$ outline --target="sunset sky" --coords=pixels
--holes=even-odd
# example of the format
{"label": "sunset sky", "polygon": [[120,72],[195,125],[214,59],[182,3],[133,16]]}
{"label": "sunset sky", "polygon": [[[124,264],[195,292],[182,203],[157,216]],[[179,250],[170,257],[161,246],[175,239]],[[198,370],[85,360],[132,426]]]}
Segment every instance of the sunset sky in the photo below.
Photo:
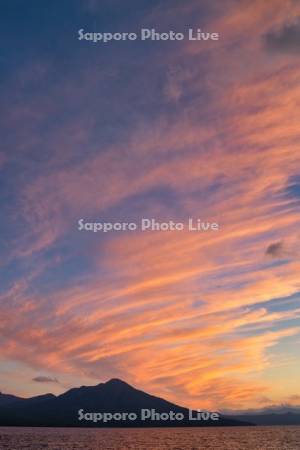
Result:
{"label": "sunset sky", "polygon": [[[198,408],[255,408],[284,403],[300,405],[300,259],[300,2],[293,0],[130,0],[71,0],[50,1],[2,0],[0,19],[1,46],[0,241],[0,391],[28,397],[46,392],[60,393],[74,386],[97,384],[117,377],[139,388],[182,405]],[[183,222],[192,217],[221,224],[219,232],[140,232],[91,233],[78,231],[78,219],[94,222],[133,222],[152,217],[160,221],[174,220]],[[78,40],[78,29],[94,32],[138,32],[142,27],[185,32],[191,28],[220,33],[220,41],[147,41],[96,43]]]}

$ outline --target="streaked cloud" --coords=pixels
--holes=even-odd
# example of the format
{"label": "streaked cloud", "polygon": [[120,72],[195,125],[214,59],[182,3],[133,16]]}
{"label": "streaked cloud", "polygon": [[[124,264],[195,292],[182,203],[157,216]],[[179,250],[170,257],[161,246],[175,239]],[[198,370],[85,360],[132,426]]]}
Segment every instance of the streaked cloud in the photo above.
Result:
{"label": "streaked cloud", "polygon": [[271,50],[286,53],[295,53],[299,52],[300,44],[300,23],[294,21],[284,25],[281,29],[273,31],[268,33],[265,38],[267,47]]}
{"label": "streaked cloud", "polygon": [[[12,198],[4,204],[11,224],[4,230],[10,245],[2,262],[6,283],[0,293],[0,328],[3,357],[37,373],[50,375],[29,376],[35,383],[57,383],[63,376],[64,386],[78,380],[78,384],[99,382],[111,377],[123,378],[139,387],[188,406],[212,408],[240,408],[280,402],[298,395],[293,385],[276,384],[278,368],[283,369],[286,377],[300,371],[295,343],[300,333],[300,312],[295,301],[285,304],[299,296],[299,203],[296,196],[300,169],[298,105],[300,99],[298,59],[276,56],[266,51],[265,36],[274,36],[289,23],[294,23],[300,13],[300,6],[291,0],[270,2],[239,1],[176,4],[169,16],[170,4],[158,5],[150,12],[144,9],[145,21],[157,16],[165,24],[174,16],[179,23],[184,15],[200,21],[202,15],[206,26],[221,33],[222,41],[207,47],[193,43],[179,44],[167,52],[158,47],[140,62],[136,57],[134,67],[125,66],[119,52],[114,59],[103,54],[106,69],[99,68],[99,55],[78,53],[75,59],[77,69],[70,78],[61,73],[54,84],[51,61],[29,62],[23,77],[6,80],[4,86],[17,93],[2,102],[13,111],[5,116],[5,124],[16,130],[10,143],[15,151],[5,159],[5,169],[10,171],[6,181]],[[77,230],[77,220],[83,217],[90,220],[138,220],[142,217],[156,217],[162,220],[182,220],[189,217],[218,221],[222,229],[216,234],[160,232],[102,235],[82,235]],[[9,390],[10,382],[0,371],[0,381]],[[97,13],[94,2],[90,2],[93,14]],[[132,60],[129,48],[123,53]],[[280,299],[280,308],[271,308]],[[26,93],[32,83],[37,87]]]}
{"label": "streaked cloud", "polygon": [[37,376],[32,380],[38,383],[58,383],[60,382],[56,379],[58,378],[53,378],[46,376]]}

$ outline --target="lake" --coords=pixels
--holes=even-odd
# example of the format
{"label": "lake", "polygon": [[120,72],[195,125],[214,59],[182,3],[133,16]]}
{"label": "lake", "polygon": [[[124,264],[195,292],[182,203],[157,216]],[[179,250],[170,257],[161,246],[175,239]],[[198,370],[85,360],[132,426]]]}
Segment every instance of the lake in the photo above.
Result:
{"label": "lake", "polygon": [[141,450],[230,450],[300,450],[300,427],[279,427],[248,427],[202,428],[160,429],[156,428],[146,429],[83,429],[75,428],[71,429],[53,428],[26,428],[0,427],[0,450],[7,450]]}

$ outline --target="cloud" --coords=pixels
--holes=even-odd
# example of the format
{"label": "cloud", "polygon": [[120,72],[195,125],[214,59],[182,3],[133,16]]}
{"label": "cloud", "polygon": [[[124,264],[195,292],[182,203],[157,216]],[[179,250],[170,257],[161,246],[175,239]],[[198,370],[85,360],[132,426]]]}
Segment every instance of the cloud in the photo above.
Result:
{"label": "cloud", "polygon": [[270,244],[265,251],[265,255],[270,257],[274,259],[286,259],[290,261],[294,260],[298,257],[300,250],[300,236],[295,231],[292,235],[285,239],[280,240]]}
{"label": "cloud", "polygon": [[56,378],[49,377],[45,376],[38,376],[34,378],[33,377],[33,381],[37,382],[38,383],[59,383],[58,379]]}
{"label": "cloud", "polygon": [[266,250],[266,255],[270,256],[275,259],[280,258],[284,256],[284,245],[283,241],[278,241],[280,242],[276,242],[269,245]]}
{"label": "cloud", "polygon": [[[264,380],[262,372],[277,366],[268,353],[284,340],[299,333],[293,322],[299,317],[299,311],[271,313],[257,304],[293,294],[299,290],[299,262],[274,267],[262,257],[262,243],[271,243],[266,250],[267,255],[278,259],[290,240],[284,238],[298,233],[299,213],[292,199],[280,196],[293,176],[299,175],[300,155],[295,149],[299,141],[298,107],[300,96],[298,67],[274,67],[265,57],[265,49],[258,48],[263,33],[284,23],[291,1],[274,0],[275,6],[258,0],[251,2],[226,2],[233,6],[227,10],[220,1],[221,15],[211,28],[221,32],[222,38],[204,64],[197,52],[186,56],[164,53],[164,61],[149,59],[144,71],[133,69],[133,83],[115,92],[91,65],[88,70],[90,77],[76,78],[69,89],[70,80],[47,93],[47,104],[39,110],[35,105],[40,103],[34,94],[28,109],[14,110],[22,123],[24,113],[55,118],[58,132],[35,121],[37,129],[26,128],[26,136],[15,127],[20,146],[37,138],[51,149],[51,165],[33,166],[34,172],[19,189],[18,206],[24,225],[15,253],[28,261],[36,252],[40,268],[47,268],[46,279],[55,280],[49,291],[37,276],[28,280],[28,273],[7,292],[0,305],[0,327],[5,357],[28,364],[36,373],[50,372],[61,380],[61,373],[87,383],[103,377],[117,376],[164,397],[166,380],[174,401],[198,407],[257,403],[268,392],[269,380]],[[76,235],[76,224],[79,217],[102,219],[114,209],[132,212],[137,196],[143,206],[140,210],[144,217],[169,216],[175,209],[161,208],[155,196],[148,195],[162,185],[177,200],[181,214],[221,221],[221,232],[214,236],[185,233],[113,234],[105,242],[99,236]],[[88,119],[92,114],[100,118],[99,97],[105,104],[106,100],[119,99],[108,111],[107,121],[116,132],[113,143],[102,141]],[[70,97],[80,101],[70,122],[57,120],[57,105],[73,105]],[[47,261],[54,253],[60,255],[63,262],[58,269],[68,285],[61,286]],[[132,124],[124,136],[118,133],[116,107]],[[158,92],[158,80],[149,69],[165,68],[165,86]],[[59,383],[55,377],[39,376],[34,378],[35,383]],[[89,277],[77,277],[85,260],[89,259]],[[148,103],[156,108],[137,122]],[[76,277],[72,277],[67,262],[73,260],[76,267]],[[85,104],[90,91],[88,115],[78,106]],[[63,239],[74,247],[70,255],[68,245],[59,246]],[[192,48],[203,53],[204,47],[195,42]],[[136,87],[146,85],[150,87],[140,93]],[[51,136],[45,135],[45,128],[51,129]],[[203,303],[193,307],[200,297]],[[36,161],[26,155],[26,161]]]}
{"label": "cloud", "polygon": [[268,49],[273,51],[277,51],[285,53],[294,53],[300,51],[300,22],[292,22],[294,23],[284,25],[280,30],[273,31],[266,34],[265,38],[265,42]]}

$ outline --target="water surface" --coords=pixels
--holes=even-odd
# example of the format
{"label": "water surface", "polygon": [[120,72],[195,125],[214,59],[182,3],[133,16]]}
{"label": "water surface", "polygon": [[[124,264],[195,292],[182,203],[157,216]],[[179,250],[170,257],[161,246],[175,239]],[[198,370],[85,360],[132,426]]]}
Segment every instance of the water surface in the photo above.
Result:
{"label": "water surface", "polygon": [[28,428],[0,427],[0,450],[7,450],[130,450],[241,450],[300,450],[300,427],[244,427],[210,428],[193,429],[189,428],[173,429],[87,429],[37,428]]}

